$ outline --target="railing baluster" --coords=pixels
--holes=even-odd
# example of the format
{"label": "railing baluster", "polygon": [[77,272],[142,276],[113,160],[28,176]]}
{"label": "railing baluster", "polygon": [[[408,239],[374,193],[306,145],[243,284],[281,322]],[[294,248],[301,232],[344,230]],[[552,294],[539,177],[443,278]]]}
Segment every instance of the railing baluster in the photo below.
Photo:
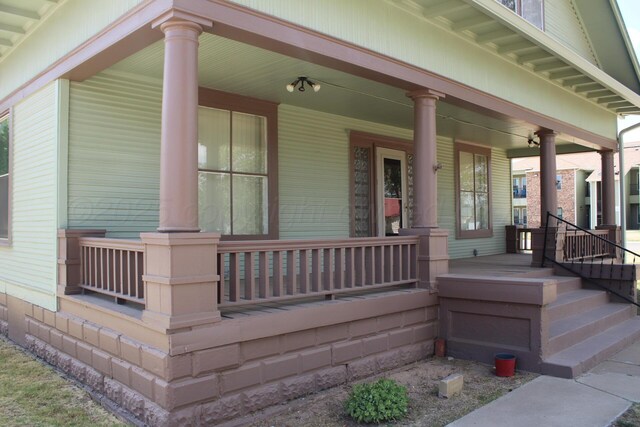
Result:
{"label": "railing baluster", "polygon": [[282,252],[278,250],[274,250],[272,254],[273,278],[273,296],[283,296],[283,267]]}
{"label": "railing baluster", "polygon": [[365,249],[366,278],[364,285],[367,286],[373,285],[375,281],[375,268],[376,268],[374,247],[370,246],[366,246]]}
{"label": "railing baluster", "polygon": [[268,253],[265,251],[258,252],[259,264],[258,283],[259,281],[259,298],[267,298],[268,296],[269,278]]}
{"label": "railing baluster", "polygon": [[297,291],[297,281],[296,254],[296,250],[287,250],[287,272],[286,291],[288,295],[294,295]]}
{"label": "railing baluster", "polygon": [[355,276],[354,287],[359,287],[364,285],[366,279],[365,268],[365,251],[364,247],[354,247],[355,253]]}
{"label": "railing baluster", "polygon": [[332,291],[334,284],[333,259],[333,250],[330,248],[326,248],[322,250],[323,254],[323,271],[322,282],[324,291]]}
{"label": "railing baluster", "polygon": [[312,292],[319,292],[321,284],[321,261],[320,259],[321,255],[319,249],[313,249],[311,259],[312,263],[312,267],[311,288]]}
{"label": "railing baluster", "polygon": [[393,276],[392,280],[397,281],[402,280],[402,245],[394,245],[393,258]]}
{"label": "railing baluster", "polygon": [[244,252],[244,298],[247,300],[254,300],[255,278],[255,271],[254,252]]}
{"label": "railing baluster", "polygon": [[309,291],[309,251],[305,249],[301,249],[299,252],[299,258],[300,280],[300,294],[307,294]]}
{"label": "railing baluster", "polygon": [[239,300],[240,296],[240,272],[239,253],[229,253],[229,301],[235,302]]}
{"label": "railing baluster", "polygon": [[394,251],[395,245],[390,245],[385,247],[384,257],[385,263],[384,275],[383,280],[387,283],[394,281]]}
{"label": "railing baluster", "polygon": [[344,258],[345,248],[336,248],[334,252],[335,266],[335,283],[334,287],[339,290],[344,288],[344,279],[345,275],[344,266]]}

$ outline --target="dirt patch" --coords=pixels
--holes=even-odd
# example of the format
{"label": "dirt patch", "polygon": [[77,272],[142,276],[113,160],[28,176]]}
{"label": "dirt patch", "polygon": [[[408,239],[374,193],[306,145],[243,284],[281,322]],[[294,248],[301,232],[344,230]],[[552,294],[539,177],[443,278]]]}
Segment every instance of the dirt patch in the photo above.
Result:
{"label": "dirt patch", "polygon": [[[449,360],[445,358],[432,358],[381,376],[393,379],[407,387],[410,401],[409,417],[393,425],[404,426],[443,426],[492,401],[537,377],[536,373],[518,372],[512,378],[501,378],[494,376],[493,367],[480,363],[460,360]],[[249,424],[253,427],[275,426],[280,427],[323,427],[342,426],[353,427],[360,426],[345,415],[343,404],[351,389],[351,385],[346,385],[292,401],[276,409],[277,415],[257,414],[260,420]],[[450,399],[438,398],[438,381],[452,373],[462,373],[464,377],[464,387],[462,393]],[[273,408],[268,411],[273,414]]]}

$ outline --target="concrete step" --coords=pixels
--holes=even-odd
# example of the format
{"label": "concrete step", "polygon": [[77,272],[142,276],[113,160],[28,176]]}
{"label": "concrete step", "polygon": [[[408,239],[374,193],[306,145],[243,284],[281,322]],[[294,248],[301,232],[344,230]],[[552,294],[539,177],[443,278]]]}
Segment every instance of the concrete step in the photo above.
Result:
{"label": "concrete step", "polygon": [[544,355],[552,355],[574,345],[629,319],[633,316],[635,307],[628,304],[614,303],[607,303],[607,304],[567,317],[551,322],[549,329],[549,340],[544,350]]}
{"label": "concrete step", "polygon": [[550,279],[553,279],[557,281],[557,293],[560,294],[564,293],[578,290],[582,289],[582,280],[580,277],[570,276],[564,276],[552,275],[547,277]]}
{"label": "concrete step", "polygon": [[573,378],[584,373],[596,365],[617,353],[640,338],[640,317],[634,316],[581,342],[552,355],[544,359],[541,366],[541,374],[567,378]]}
{"label": "concrete step", "polygon": [[555,301],[546,307],[549,318],[551,322],[575,315],[609,303],[609,298],[606,292],[602,291],[585,289],[579,289],[560,293]]}
{"label": "concrete step", "polygon": [[514,274],[513,277],[524,278],[541,278],[551,276],[554,274],[553,268],[535,268],[523,273]]}

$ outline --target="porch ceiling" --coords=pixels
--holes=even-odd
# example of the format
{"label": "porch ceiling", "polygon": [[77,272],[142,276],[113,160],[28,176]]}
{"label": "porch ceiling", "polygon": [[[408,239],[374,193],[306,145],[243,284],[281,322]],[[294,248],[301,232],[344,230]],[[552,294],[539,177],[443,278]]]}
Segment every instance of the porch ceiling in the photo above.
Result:
{"label": "porch ceiling", "polygon": [[19,44],[57,8],[67,0],[0,0],[0,63]]}
{"label": "porch ceiling", "polygon": [[[205,33],[200,37],[199,64],[199,81],[202,86],[279,103],[410,129],[413,125],[413,107],[403,90],[346,73],[211,34]],[[507,150],[527,148],[527,137],[539,128],[523,121],[491,117],[447,103],[446,99],[438,103],[438,135],[486,144]],[[164,43],[159,41],[114,65],[109,70],[131,73],[160,80],[163,74]],[[284,87],[298,76],[306,76],[323,86],[317,94],[312,91],[288,93]],[[578,147],[570,141],[558,139],[559,151],[575,151]],[[528,155],[538,155],[537,150],[532,150]]]}
{"label": "porch ceiling", "polygon": [[582,96],[618,114],[640,114],[640,96],[544,32],[525,21],[510,10],[493,0],[394,0],[394,4],[405,10],[483,47],[492,53],[497,54]]}

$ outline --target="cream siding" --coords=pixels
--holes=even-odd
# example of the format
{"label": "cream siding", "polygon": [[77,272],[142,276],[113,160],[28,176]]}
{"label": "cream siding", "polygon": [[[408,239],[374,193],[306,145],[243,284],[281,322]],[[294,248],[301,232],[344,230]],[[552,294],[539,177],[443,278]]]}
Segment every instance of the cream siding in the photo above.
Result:
{"label": "cream siding", "polygon": [[57,309],[55,296],[57,273],[57,178],[58,98],[61,92],[59,82],[54,82],[16,105],[13,110],[12,123],[13,140],[12,165],[12,243],[10,247],[0,247],[0,291],[52,310]]}
{"label": "cream siding", "polygon": [[109,24],[144,0],[67,0],[31,34],[5,59],[0,62],[0,99],[2,99],[14,90],[44,70],[59,59],[98,33]]}
{"label": "cream siding", "polygon": [[599,65],[575,7],[572,0],[545,0],[545,32],[552,36],[595,65]]}
{"label": "cream siding", "polygon": [[160,124],[162,89],[160,83],[141,79],[127,75],[103,73],[81,83],[71,82],[70,93],[68,223],[70,228],[107,228],[110,237],[137,237],[141,231],[153,231],[158,225]]}
{"label": "cream siding", "polygon": [[544,77],[524,69],[512,61],[461,37],[455,33],[432,24],[421,17],[404,11],[385,0],[305,0],[305,13],[299,13],[299,0],[282,0],[275,2],[259,0],[233,0],[234,2],[260,11],[416,66],[546,115],[609,138],[616,138],[615,114],[591,103],[582,97]]}

